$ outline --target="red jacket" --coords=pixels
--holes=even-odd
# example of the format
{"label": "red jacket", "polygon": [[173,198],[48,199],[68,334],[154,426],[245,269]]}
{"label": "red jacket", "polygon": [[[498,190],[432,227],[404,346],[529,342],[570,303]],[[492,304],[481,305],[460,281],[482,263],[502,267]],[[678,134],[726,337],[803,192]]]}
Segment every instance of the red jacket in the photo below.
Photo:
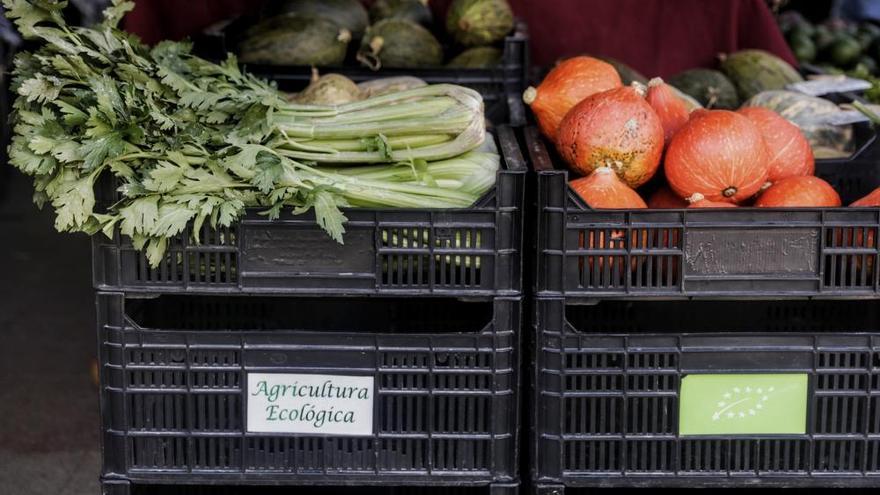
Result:
{"label": "red jacket", "polygon": [[[533,63],[546,66],[563,56],[585,53],[609,56],[628,63],[648,76],[668,76],[693,66],[714,67],[717,55],[745,48],[761,48],[774,53],[794,64],[795,60],[780,32],[764,0],[510,0],[516,14],[528,22],[531,38]],[[200,30],[215,22],[258,7],[262,0],[137,0],[135,9],[126,20],[126,27],[151,43],[165,38],[180,39]],[[450,0],[430,0],[438,16],[443,16]]]}

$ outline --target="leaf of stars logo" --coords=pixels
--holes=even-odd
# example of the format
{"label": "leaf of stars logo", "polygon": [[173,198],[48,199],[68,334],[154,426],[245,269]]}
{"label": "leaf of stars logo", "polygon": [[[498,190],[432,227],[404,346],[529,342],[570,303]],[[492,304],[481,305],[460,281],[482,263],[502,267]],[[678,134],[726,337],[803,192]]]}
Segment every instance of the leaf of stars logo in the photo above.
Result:
{"label": "leaf of stars logo", "polygon": [[775,388],[771,386],[767,388],[745,386],[747,387],[734,387],[724,392],[721,398],[716,404],[716,408],[712,415],[712,421],[730,420],[731,421],[742,420],[751,417],[759,416],[766,407]]}

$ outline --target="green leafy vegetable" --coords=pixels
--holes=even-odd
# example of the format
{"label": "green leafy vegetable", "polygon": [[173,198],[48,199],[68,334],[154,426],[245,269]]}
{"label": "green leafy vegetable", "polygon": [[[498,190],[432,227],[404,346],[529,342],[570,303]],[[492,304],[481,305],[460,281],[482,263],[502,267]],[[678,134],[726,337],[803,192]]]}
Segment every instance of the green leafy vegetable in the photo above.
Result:
{"label": "green leafy vegetable", "polygon": [[[274,86],[241,71],[233,55],[218,65],[194,56],[188,43],[161,42],[152,49],[116,27],[133,2],[114,0],[105,13],[105,21],[91,29],[66,25],[61,12],[67,2],[59,0],[2,0],[24,37],[38,42],[38,50],[17,55],[12,88],[18,96],[13,113],[14,136],[10,148],[10,163],[34,178],[36,204],[50,203],[55,210],[57,230],[110,234],[117,228],[156,265],[162,261],[169,238],[188,231],[197,243],[203,226],[228,226],[239,219],[249,207],[261,208],[271,218],[277,218],[286,207],[297,213],[313,209],[318,224],[336,241],[343,242],[345,217],[340,208],[364,206],[379,207],[449,208],[470,206],[493,183],[498,156],[469,153],[485,141],[483,103],[478,92],[452,85],[426,86],[337,106],[291,104]],[[100,181],[113,181],[118,195],[96,211],[95,185]]]}

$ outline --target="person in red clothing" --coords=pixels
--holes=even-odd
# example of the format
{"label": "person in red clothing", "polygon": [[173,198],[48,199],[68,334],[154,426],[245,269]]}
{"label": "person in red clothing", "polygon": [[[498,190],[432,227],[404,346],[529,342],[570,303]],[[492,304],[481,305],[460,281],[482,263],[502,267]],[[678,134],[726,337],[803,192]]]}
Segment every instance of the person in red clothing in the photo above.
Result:
{"label": "person in red clothing", "polygon": [[[686,69],[697,67],[715,67],[718,54],[749,48],[768,50],[795,65],[795,59],[778,28],[765,0],[509,0],[515,13],[529,25],[533,62],[543,66],[551,65],[561,57],[579,54],[591,54],[615,58],[632,66],[646,75],[666,77]],[[126,20],[126,27],[152,43],[166,38],[179,39],[197,32],[217,21],[259,8],[262,1],[253,0],[137,0],[135,9]],[[430,0],[439,19],[443,17],[452,0]]]}

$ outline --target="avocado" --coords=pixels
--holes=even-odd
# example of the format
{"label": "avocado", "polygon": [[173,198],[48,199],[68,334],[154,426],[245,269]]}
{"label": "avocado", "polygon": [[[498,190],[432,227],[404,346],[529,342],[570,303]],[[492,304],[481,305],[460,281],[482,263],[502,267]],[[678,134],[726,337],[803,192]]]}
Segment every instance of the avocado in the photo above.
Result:
{"label": "avocado", "polygon": [[845,35],[838,35],[837,39],[828,49],[828,60],[837,66],[845,68],[853,66],[858,60],[862,54],[862,48],[859,42],[853,37]]}
{"label": "avocado", "polygon": [[872,43],[876,37],[872,33],[860,31],[855,35],[855,39],[858,41],[860,45],[863,50],[868,48]]}
{"label": "avocado", "polygon": [[859,59],[857,64],[853,70],[851,75],[854,77],[863,78],[869,78],[878,72],[878,63],[871,57],[864,56]]}
{"label": "avocado", "polygon": [[797,59],[801,63],[809,63],[815,61],[817,54],[817,49],[815,44],[809,36],[803,35],[794,35],[789,41],[790,46]]}
{"label": "avocado", "polygon": [[821,25],[816,27],[815,33],[812,38],[817,48],[820,52],[825,50],[836,40],[835,36],[827,26]]}

